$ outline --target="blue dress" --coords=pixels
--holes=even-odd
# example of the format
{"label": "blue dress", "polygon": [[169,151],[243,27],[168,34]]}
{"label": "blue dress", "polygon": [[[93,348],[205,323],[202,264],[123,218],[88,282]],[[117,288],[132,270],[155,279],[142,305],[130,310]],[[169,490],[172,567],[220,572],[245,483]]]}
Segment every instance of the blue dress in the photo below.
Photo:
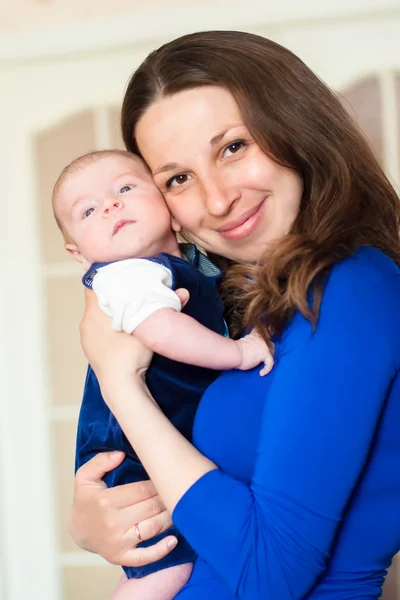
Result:
{"label": "blue dress", "polygon": [[198,408],[193,431],[194,445],[220,468],[200,478],[181,498],[173,513],[173,521],[198,554],[191,579],[178,595],[179,600],[251,600],[350,599],[377,600],[391,558],[400,547],[400,269],[379,250],[363,247],[355,255],[334,266],[325,290],[316,330],[299,314],[295,315],[276,343],[275,368],[266,378],[260,378],[258,370],[225,372],[208,388]]}
{"label": "blue dress", "polygon": [[[76,470],[100,451],[119,450],[126,453],[126,457],[120,466],[105,475],[104,480],[109,487],[144,480],[149,478],[115,418],[103,400],[98,382],[93,370],[89,367],[87,374],[82,404],[78,424],[76,452]],[[206,388],[218,377],[218,371],[180,363],[155,354],[146,375],[148,388],[165,414],[187,439],[191,439],[193,423],[199,401]],[[227,334],[226,327],[223,316],[223,307],[217,288],[220,270],[191,244],[181,245],[185,259],[163,253],[147,259],[165,265],[172,273],[172,289],[185,288],[190,291],[190,299],[183,311],[208,328],[223,335]],[[140,567],[123,567],[128,578],[138,578],[167,567],[193,561],[196,556],[193,550],[176,529],[172,527],[168,531],[142,543],[143,547],[151,545],[168,535],[172,534],[178,537],[180,543],[169,555],[154,563]],[[91,286],[96,269],[101,268],[104,264],[94,264],[82,279],[87,288]]]}

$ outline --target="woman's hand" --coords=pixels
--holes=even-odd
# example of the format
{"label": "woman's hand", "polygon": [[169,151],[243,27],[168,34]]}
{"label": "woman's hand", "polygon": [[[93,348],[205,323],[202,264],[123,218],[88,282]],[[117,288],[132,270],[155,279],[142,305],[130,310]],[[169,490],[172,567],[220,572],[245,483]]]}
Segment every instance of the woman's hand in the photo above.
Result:
{"label": "woman's hand", "polygon": [[176,538],[170,535],[151,547],[145,548],[136,548],[138,541],[135,524],[137,525],[142,539],[147,540],[168,529],[172,524],[169,516],[151,481],[134,483],[108,488],[102,480],[105,473],[117,467],[125,457],[122,452],[99,453],[79,469],[76,475],[73,505],[70,516],[69,529],[71,536],[80,547],[99,554],[112,564],[137,567],[154,562],[168,554],[176,545]]}
{"label": "woman's hand", "polygon": [[[80,334],[82,348],[99,381],[101,388],[109,387],[114,390],[116,384],[127,378],[138,375],[144,375],[150,363],[153,353],[134,336],[112,331],[110,319],[103,313],[98,304],[97,298],[94,292],[85,288],[85,310],[83,318],[80,324]],[[183,288],[175,291],[180,299],[183,308],[189,300],[189,292]]]}
{"label": "woman's hand", "polygon": [[149,366],[152,356],[152,352],[144,346],[133,336],[113,331],[111,327],[111,321],[100,309],[95,292],[85,289],[85,298],[86,302],[85,311],[80,327],[81,344],[84,352],[97,377],[102,388],[106,385],[113,387],[124,378],[139,374],[143,375]]}

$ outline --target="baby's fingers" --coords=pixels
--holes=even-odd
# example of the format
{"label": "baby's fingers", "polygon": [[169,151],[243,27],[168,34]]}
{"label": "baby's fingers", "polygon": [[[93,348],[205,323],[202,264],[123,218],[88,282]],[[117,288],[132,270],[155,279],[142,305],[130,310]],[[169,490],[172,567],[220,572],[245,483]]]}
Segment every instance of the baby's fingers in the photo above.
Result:
{"label": "baby's fingers", "polygon": [[274,365],[274,361],[272,357],[269,357],[269,359],[265,361],[264,366],[260,371],[259,374],[263,377],[267,375],[272,369]]}

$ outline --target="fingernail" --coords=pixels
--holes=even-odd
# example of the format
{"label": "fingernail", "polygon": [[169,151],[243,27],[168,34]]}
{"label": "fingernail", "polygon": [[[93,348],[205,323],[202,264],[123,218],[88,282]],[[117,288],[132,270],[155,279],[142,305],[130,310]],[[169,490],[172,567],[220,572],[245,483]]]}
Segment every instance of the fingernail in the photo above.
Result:
{"label": "fingernail", "polygon": [[173,549],[177,545],[178,541],[176,538],[173,538],[168,541],[167,545],[169,549]]}

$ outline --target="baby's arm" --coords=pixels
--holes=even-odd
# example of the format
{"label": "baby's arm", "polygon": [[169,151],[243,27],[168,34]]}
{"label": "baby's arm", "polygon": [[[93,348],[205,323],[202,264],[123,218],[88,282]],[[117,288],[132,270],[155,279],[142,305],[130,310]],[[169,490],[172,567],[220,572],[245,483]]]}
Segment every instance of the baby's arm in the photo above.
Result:
{"label": "baby's arm", "polygon": [[193,566],[191,562],[163,569],[139,579],[128,579],[123,574],[110,600],[173,600],[189,579]]}
{"label": "baby's arm", "polygon": [[163,265],[144,259],[128,259],[102,267],[95,276],[93,282],[93,289],[98,297],[100,306],[105,313],[112,317],[112,327],[116,330],[134,334],[149,348],[159,354],[176,361],[217,370],[239,369],[246,370],[265,363],[260,375],[268,374],[273,365],[273,357],[266,344],[255,332],[237,341],[227,338],[208,329],[190,316],[180,312],[181,308],[180,300],[172,289],[172,272]]}
{"label": "baby's arm", "polygon": [[225,337],[210,330],[188,315],[178,312],[171,308],[164,308],[158,310],[145,319],[141,324],[136,327],[134,334],[143,344],[155,352],[166,357],[180,362],[218,370],[238,369],[245,370],[250,369],[264,362],[264,366],[260,373],[265,376],[273,367],[273,356],[264,340],[256,333],[252,333],[239,340],[235,340]]}

